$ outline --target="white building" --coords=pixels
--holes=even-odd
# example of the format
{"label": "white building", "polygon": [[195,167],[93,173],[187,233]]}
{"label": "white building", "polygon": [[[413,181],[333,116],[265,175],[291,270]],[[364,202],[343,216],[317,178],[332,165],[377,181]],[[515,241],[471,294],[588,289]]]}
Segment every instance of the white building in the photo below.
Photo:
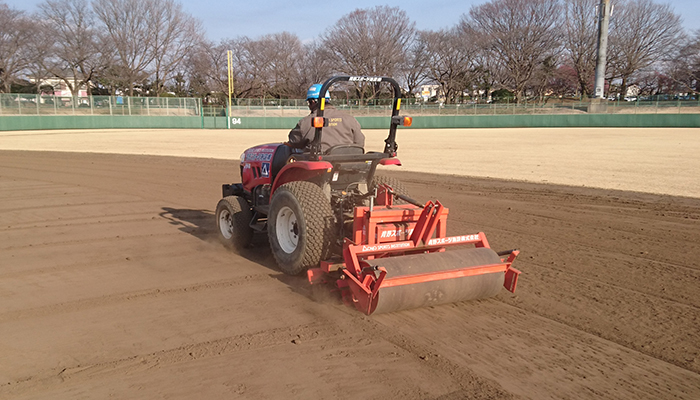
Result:
{"label": "white building", "polygon": [[[40,87],[45,86],[49,86],[53,88],[53,93],[42,90],[41,95],[53,95],[59,97],[72,97],[72,93],[65,81],[56,77],[50,77],[48,78],[39,78]],[[88,97],[88,93],[87,86],[83,84],[79,89],[77,96],[81,98],[84,97]],[[29,78],[30,82],[35,83],[37,82],[37,78]],[[73,76],[67,77],[69,81],[73,81]]]}

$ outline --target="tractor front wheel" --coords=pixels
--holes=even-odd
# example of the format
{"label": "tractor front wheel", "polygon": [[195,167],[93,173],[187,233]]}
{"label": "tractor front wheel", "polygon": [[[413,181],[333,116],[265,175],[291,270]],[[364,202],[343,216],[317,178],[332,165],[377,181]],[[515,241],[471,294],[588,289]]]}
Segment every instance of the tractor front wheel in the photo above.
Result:
{"label": "tractor front wheel", "polygon": [[268,236],[272,252],[281,271],[290,275],[297,275],[318,264],[329,256],[333,233],[333,215],[329,200],[320,187],[310,182],[298,181],[285,184],[279,187],[272,196],[268,218]]}
{"label": "tractor front wheel", "polygon": [[238,250],[246,247],[250,244],[253,237],[253,229],[249,226],[252,219],[252,212],[246,200],[238,196],[227,196],[219,201],[216,210],[216,218],[220,241],[226,246]]}

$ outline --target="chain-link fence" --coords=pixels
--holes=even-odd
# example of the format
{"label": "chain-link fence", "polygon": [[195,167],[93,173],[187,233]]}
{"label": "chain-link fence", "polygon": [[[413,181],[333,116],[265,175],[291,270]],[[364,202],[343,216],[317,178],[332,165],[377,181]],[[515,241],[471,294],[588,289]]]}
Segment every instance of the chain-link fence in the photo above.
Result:
{"label": "chain-link fence", "polygon": [[121,115],[132,116],[136,115],[143,116],[191,116],[200,115],[201,99],[196,98],[144,97],[110,96],[67,97],[46,95],[28,94],[0,94],[0,116],[5,115]]}
{"label": "chain-link fence", "polygon": [[[71,97],[49,96],[30,94],[0,94],[0,115],[114,115],[165,116],[200,116],[200,111],[204,117],[227,117],[226,107],[222,105],[214,106],[210,105],[202,106],[201,99],[193,98],[107,96]],[[551,98],[544,101],[513,103],[481,103],[477,102],[453,104],[422,103],[412,99],[403,99],[401,109],[403,114],[418,116],[460,115],[579,114],[603,113],[608,114],[671,114],[700,113],[700,100],[648,100],[626,101],[604,101],[597,104],[585,101]],[[301,117],[310,113],[304,99],[233,99],[229,115],[239,117]],[[378,99],[370,100],[368,105],[360,105],[357,99],[335,99],[331,102],[336,108],[344,110],[355,116],[386,116],[391,114],[392,99]]]}
{"label": "chain-link fence", "polygon": [[[589,101],[558,99],[549,99],[537,102],[507,103],[471,103],[449,104],[425,103],[404,99],[401,106],[401,113],[414,116],[466,115],[571,114],[589,114],[593,113],[618,114],[649,114],[700,113],[700,100],[613,101],[603,101],[596,104]],[[233,99],[230,115],[240,117],[300,117],[308,114],[309,110],[304,100],[252,99]],[[386,116],[391,114],[392,99],[373,100],[371,105],[359,105],[357,100],[332,100],[333,106],[346,111],[355,116]],[[213,108],[212,113],[219,112],[215,115],[226,116],[225,106]]]}

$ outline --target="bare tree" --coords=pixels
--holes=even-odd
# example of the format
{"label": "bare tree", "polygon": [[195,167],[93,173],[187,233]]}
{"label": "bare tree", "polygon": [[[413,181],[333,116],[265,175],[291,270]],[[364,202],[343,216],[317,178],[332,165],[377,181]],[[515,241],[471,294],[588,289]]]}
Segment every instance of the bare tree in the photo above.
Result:
{"label": "bare tree", "polygon": [[550,0],[492,0],[491,2],[472,7],[467,15],[461,16],[460,29],[472,28],[479,37],[479,42],[484,44],[486,50],[492,53],[505,72],[501,84],[513,91],[520,102],[525,89],[535,72],[543,63],[546,58],[556,53],[560,47],[561,31],[558,24],[561,16],[559,2]]}
{"label": "bare tree", "polygon": [[[336,67],[337,72],[352,74],[372,76],[393,76],[398,75],[399,67],[405,60],[406,52],[415,32],[415,23],[410,21],[406,12],[397,7],[377,6],[369,9],[358,9],[344,16],[321,36],[322,46],[328,51],[328,55]],[[371,97],[376,95],[379,89],[379,85],[359,85],[357,93],[362,100],[366,97],[365,89],[369,88]]]}
{"label": "bare tree", "polygon": [[237,93],[239,97],[266,97],[281,98],[296,97],[304,90],[307,80],[301,73],[302,63],[305,59],[306,50],[297,35],[286,32],[271,34],[255,39],[244,37],[226,43],[233,52],[234,72],[234,79]]}
{"label": "bare tree", "polygon": [[595,10],[600,0],[564,0],[563,6],[564,10],[564,28],[565,32],[563,44],[571,64],[576,73],[578,85],[581,95],[585,97],[592,93],[592,85],[595,73],[597,52],[597,22]]}
{"label": "bare tree", "polygon": [[299,72],[304,53],[304,49],[299,38],[294,34],[283,32],[275,34],[266,35],[259,39],[245,42],[243,46],[248,66],[257,70],[263,89],[263,94],[278,98],[288,97],[299,92],[300,87],[303,83]]}
{"label": "bare tree", "polygon": [[[48,25],[42,23],[32,29],[32,34],[29,38],[23,50],[27,58],[26,72],[28,76],[36,85],[37,94],[42,92],[41,86],[46,84],[44,79],[54,77],[47,66],[51,63],[46,62],[54,55],[53,50],[55,39],[51,33]],[[31,17],[35,20],[41,20],[39,15]],[[51,89],[52,94],[54,88]]]}
{"label": "bare tree", "polygon": [[644,69],[666,58],[673,53],[684,34],[681,24],[680,17],[673,12],[669,4],[655,4],[650,0],[621,0],[615,9],[615,13],[611,21],[611,27],[609,57],[614,73],[612,77],[621,79],[620,90],[620,96],[625,95],[631,79],[636,72]]}
{"label": "bare tree", "polygon": [[2,90],[8,94],[11,90],[11,85],[18,81],[20,72],[26,68],[29,63],[27,49],[27,45],[31,38],[31,26],[30,22],[22,11],[9,8],[6,4],[0,4],[0,82],[2,85]]}
{"label": "bare tree", "polygon": [[427,56],[427,71],[426,76],[429,80],[439,85],[447,103],[455,102],[464,90],[469,88],[472,79],[473,63],[478,48],[463,37],[458,29],[435,31],[421,32],[420,40],[425,43]]}
{"label": "bare tree", "polygon": [[121,80],[120,84],[132,95],[134,94],[134,85],[138,83],[144,83],[149,75],[148,68],[154,58],[155,34],[151,23],[154,8],[158,0],[94,0],[93,9],[107,32],[106,39],[115,52],[115,63],[111,69],[112,79]]}
{"label": "bare tree", "polygon": [[[45,43],[52,43],[49,54],[43,60],[43,67],[52,75],[62,80],[67,85],[73,96],[77,96],[80,88],[84,86],[89,90],[90,83],[96,73],[105,67],[96,32],[94,15],[87,0],[48,0],[39,5],[39,12],[38,16],[44,23],[45,37],[40,40]],[[41,57],[37,61],[41,61]]]}
{"label": "bare tree", "polygon": [[197,45],[196,50],[189,55],[187,64],[188,68],[187,76],[189,83],[189,92],[208,101],[214,101],[209,96],[214,93],[219,98],[215,101],[223,101],[224,94],[228,94],[227,53],[230,48],[227,41],[223,41],[217,44],[207,41],[202,41]]}
{"label": "bare tree", "polygon": [[320,41],[315,41],[304,46],[304,54],[300,69],[300,73],[304,84],[302,90],[298,97],[305,95],[305,91],[311,84],[323,82],[331,76],[335,72],[334,65],[329,54],[329,50],[325,48]]}
{"label": "bare tree", "polygon": [[546,102],[546,96],[553,93],[554,82],[557,77],[558,68],[560,64],[556,56],[552,55],[547,57],[535,71],[528,87],[528,90],[538,97],[539,102]]}
{"label": "bare tree", "polygon": [[401,76],[409,97],[413,96],[420,85],[424,83],[427,78],[429,67],[429,61],[428,44],[425,39],[427,34],[419,31],[411,41],[407,50],[405,61],[400,64],[401,68]]}
{"label": "bare tree", "polygon": [[199,21],[183,11],[182,5],[172,0],[159,0],[151,2],[151,27],[153,38],[153,68],[155,76],[154,82],[157,96],[163,93],[165,84],[177,70],[181,68],[189,53],[193,51],[197,43],[201,42],[202,27]]}
{"label": "bare tree", "polygon": [[240,97],[262,97],[266,95],[266,91],[268,87],[266,66],[259,41],[246,37],[236,39],[231,47],[233,50],[233,58],[235,75],[234,80],[239,89]]}
{"label": "bare tree", "polygon": [[682,42],[682,44],[669,62],[667,68],[669,72],[669,76],[679,84],[680,91],[697,93],[700,92],[700,29],[694,32],[693,36]]}

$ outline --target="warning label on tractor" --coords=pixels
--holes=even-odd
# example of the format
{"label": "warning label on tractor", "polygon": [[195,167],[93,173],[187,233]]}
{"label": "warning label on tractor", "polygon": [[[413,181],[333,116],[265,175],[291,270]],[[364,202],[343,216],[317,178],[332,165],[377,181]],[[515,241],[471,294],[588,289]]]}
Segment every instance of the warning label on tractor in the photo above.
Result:
{"label": "warning label on tractor", "polygon": [[438,245],[442,245],[460,243],[475,242],[480,240],[478,233],[471,235],[455,236],[451,237],[430,239],[428,242],[428,246]]}

